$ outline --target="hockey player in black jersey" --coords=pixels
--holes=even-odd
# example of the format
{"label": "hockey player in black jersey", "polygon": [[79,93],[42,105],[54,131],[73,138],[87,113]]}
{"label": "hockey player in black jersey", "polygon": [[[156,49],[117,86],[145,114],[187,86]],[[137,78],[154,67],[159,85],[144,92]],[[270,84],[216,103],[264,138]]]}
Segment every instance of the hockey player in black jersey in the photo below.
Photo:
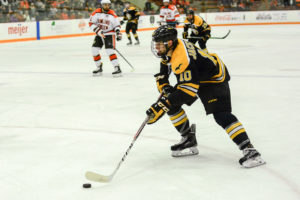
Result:
{"label": "hockey player in black jersey", "polygon": [[[226,131],[228,135],[243,153],[243,157],[238,161],[242,166],[248,168],[258,166],[265,163],[262,159],[259,152],[254,148],[242,124],[231,111],[231,106],[230,91],[228,82],[230,78],[227,68],[217,54],[211,53],[207,53],[194,45],[193,43],[186,41],[177,38],[177,30],[172,26],[162,26],[155,30],[152,36],[152,51],[157,57],[161,57],[160,73],[155,74],[158,90],[165,95],[157,102],[153,104],[146,112],[149,117],[148,125],[154,123],[160,119],[166,112],[174,126],[181,135],[182,139],[179,143],[171,146],[172,156],[176,157],[186,155],[191,155],[198,154],[197,143],[195,133],[195,125],[190,125],[187,115],[182,107],[183,104],[190,106],[196,101],[199,96],[205,108],[207,114],[213,114],[215,121]],[[169,75],[171,70],[176,77],[177,83],[173,88],[169,82]],[[183,154],[183,150],[191,150]]]}
{"label": "hockey player in black jersey", "polygon": [[198,42],[201,49],[207,52],[206,46],[207,40],[211,37],[210,32],[211,34],[211,27],[199,16],[195,15],[193,10],[189,10],[185,19],[184,24],[183,39],[187,39],[188,37],[188,30],[191,29],[190,39],[187,40],[195,44]]}
{"label": "hockey player in black jersey", "polygon": [[131,7],[129,2],[127,2],[123,11],[123,20],[119,23],[121,23],[121,25],[125,22],[123,21],[127,21],[125,30],[129,41],[127,44],[128,45],[132,45],[132,41],[130,33],[131,30],[136,41],[135,45],[139,45],[140,43],[137,32],[138,28],[138,21],[140,14],[140,12],[134,7],[132,5]]}

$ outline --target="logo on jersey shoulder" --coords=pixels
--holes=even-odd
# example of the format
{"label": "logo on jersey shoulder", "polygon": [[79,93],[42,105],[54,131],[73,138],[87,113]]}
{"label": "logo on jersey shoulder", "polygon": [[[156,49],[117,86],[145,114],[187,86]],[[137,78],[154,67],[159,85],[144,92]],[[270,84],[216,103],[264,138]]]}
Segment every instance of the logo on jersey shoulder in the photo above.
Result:
{"label": "logo on jersey shoulder", "polygon": [[177,72],[178,68],[179,70],[182,64],[180,64],[175,68],[175,72],[176,70]]}

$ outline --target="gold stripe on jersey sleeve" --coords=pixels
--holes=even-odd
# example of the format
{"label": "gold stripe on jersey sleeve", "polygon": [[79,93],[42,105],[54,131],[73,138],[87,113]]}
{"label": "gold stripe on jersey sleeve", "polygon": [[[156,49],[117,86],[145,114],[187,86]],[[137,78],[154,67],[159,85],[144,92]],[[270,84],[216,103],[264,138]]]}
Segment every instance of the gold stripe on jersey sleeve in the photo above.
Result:
{"label": "gold stripe on jersey sleeve", "polygon": [[178,39],[178,44],[173,53],[172,52],[172,57],[170,61],[172,70],[175,74],[179,74],[185,71],[188,66],[189,66],[190,60],[189,55],[185,46],[182,40]]}
{"label": "gold stripe on jersey sleeve", "polygon": [[199,85],[198,84],[190,83],[183,83],[185,84],[180,84],[180,87],[182,85],[189,86],[198,90],[199,89]]}
{"label": "gold stripe on jersey sleeve", "polygon": [[168,61],[163,59],[161,59],[161,63],[165,65],[167,65]]}
{"label": "gold stripe on jersey sleeve", "polygon": [[179,86],[176,88],[184,92],[193,97],[197,96],[196,95],[196,92],[190,90]]}
{"label": "gold stripe on jersey sleeve", "polygon": [[161,86],[157,80],[157,87],[160,93],[161,93],[163,88],[165,85],[170,85],[167,83],[162,84]]}

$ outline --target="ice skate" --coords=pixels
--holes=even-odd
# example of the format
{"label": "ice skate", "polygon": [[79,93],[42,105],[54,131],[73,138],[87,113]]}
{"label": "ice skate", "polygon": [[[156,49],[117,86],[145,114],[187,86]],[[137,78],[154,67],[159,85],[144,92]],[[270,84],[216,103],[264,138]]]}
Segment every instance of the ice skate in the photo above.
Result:
{"label": "ice skate", "polygon": [[119,66],[115,66],[114,68],[115,70],[116,71],[112,72],[113,77],[121,77],[122,75],[122,74],[121,70]]}
{"label": "ice skate", "polygon": [[132,45],[132,41],[129,41],[127,44],[128,46],[131,45]]}
{"label": "ice skate", "polygon": [[196,128],[195,124],[192,124],[190,129],[189,133],[183,136],[180,142],[172,146],[171,145],[172,156],[175,157],[180,157],[193,155],[197,155],[199,152],[197,148],[197,142],[195,134],[195,130]]}
{"label": "ice skate", "polygon": [[136,45],[140,45],[140,43],[141,42],[137,41],[133,44]]}
{"label": "ice skate", "polygon": [[261,157],[260,153],[254,148],[245,148],[243,151],[244,157],[242,157],[239,161],[240,164],[245,168],[250,168],[262,165],[266,163]]}
{"label": "ice skate", "polygon": [[102,75],[103,68],[102,70],[103,63],[101,62],[100,66],[96,67],[98,68],[94,70],[93,73],[94,76]]}

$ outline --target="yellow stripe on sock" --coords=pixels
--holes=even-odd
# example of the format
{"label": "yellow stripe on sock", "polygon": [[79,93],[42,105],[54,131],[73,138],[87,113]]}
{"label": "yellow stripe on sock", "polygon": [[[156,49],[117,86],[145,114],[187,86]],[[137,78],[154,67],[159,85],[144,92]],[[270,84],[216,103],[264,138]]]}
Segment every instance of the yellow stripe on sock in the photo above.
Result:
{"label": "yellow stripe on sock", "polygon": [[189,119],[186,117],[184,118],[178,122],[174,124],[175,127],[182,124],[183,123]]}
{"label": "yellow stripe on sock", "polygon": [[227,129],[226,130],[227,133],[229,133],[235,128],[241,125],[243,125],[239,122],[236,123],[232,125]]}
{"label": "yellow stripe on sock", "polygon": [[175,120],[176,119],[183,115],[185,113],[183,109],[181,112],[174,116],[170,117],[171,121]]}
{"label": "yellow stripe on sock", "polygon": [[245,132],[245,129],[243,128],[241,129],[229,137],[232,139],[233,139],[238,135],[241,133]]}

